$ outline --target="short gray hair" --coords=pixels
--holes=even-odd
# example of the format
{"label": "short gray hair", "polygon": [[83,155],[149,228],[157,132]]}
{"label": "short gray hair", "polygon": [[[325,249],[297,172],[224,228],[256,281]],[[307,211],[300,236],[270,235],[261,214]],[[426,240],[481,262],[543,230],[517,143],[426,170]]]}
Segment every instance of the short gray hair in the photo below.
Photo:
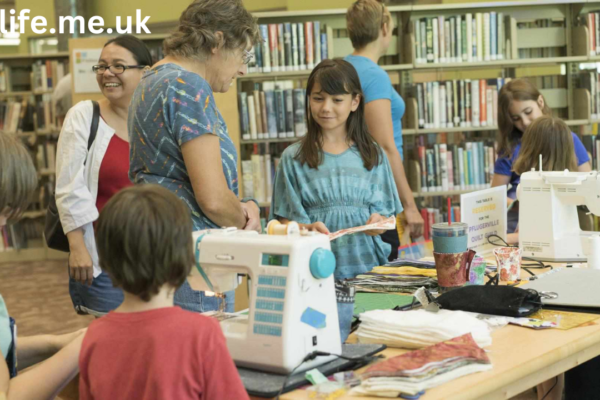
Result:
{"label": "short gray hair", "polygon": [[[193,59],[204,60],[210,55],[213,49],[221,46],[229,50],[244,49],[250,45],[256,45],[261,41],[256,20],[244,7],[241,0],[195,0],[180,16],[178,29],[163,41],[164,54]],[[217,37],[216,32],[222,32],[222,41]]]}

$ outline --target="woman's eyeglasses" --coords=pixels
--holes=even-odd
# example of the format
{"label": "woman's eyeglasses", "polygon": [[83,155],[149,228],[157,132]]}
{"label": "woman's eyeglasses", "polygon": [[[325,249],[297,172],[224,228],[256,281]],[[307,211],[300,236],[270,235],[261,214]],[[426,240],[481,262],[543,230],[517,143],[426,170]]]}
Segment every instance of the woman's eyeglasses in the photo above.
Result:
{"label": "woman's eyeglasses", "polygon": [[242,56],[242,60],[245,65],[247,65],[253,60],[254,56],[254,55],[252,52],[245,50]]}
{"label": "woman's eyeglasses", "polygon": [[141,69],[147,67],[140,65],[122,65],[116,64],[118,65],[96,65],[92,67],[92,71],[101,76],[108,68],[115,76],[124,73],[128,69]]}

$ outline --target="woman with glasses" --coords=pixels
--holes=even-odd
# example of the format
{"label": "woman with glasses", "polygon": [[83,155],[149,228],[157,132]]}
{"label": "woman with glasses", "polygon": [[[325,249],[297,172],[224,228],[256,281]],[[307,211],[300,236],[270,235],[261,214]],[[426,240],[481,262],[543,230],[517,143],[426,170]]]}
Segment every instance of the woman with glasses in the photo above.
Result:
{"label": "woman with glasses", "polygon": [[[394,22],[389,12],[381,2],[376,0],[359,0],[349,7],[346,16],[348,33],[355,51],[344,59],[353,65],[358,73],[364,95],[365,107],[365,117],[370,134],[385,152],[389,160],[398,192],[412,237],[420,237],[423,231],[423,220],[416,206],[412,191],[408,183],[402,161],[403,148],[401,119],[405,110],[405,105],[403,100],[393,87],[387,72],[377,65],[379,59],[386,54],[391,42]],[[393,246],[389,260],[397,258],[399,242],[397,230],[390,230],[382,235],[383,240]]]}
{"label": "woman with glasses", "polygon": [[153,64],[150,52],[142,41],[130,35],[122,35],[108,41],[104,47],[97,65],[93,66],[97,81],[104,98],[98,101],[100,116],[95,139],[88,152],[88,143],[94,111],[92,101],[82,101],[70,109],[65,118],[58,143],[56,173],[56,201],[62,226],[68,238],[70,249],[68,267],[70,276],[69,289],[74,306],[78,313],[100,316],[119,306],[123,299],[122,290],[113,287],[109,276],[100,269],[95,245],[93,224],[110,197],[121,189],[132,184],[128,178],[130,146],[127,122],[128,108],[133,94],[142,76],[144,68]]}
{"label": "woman with glasses", "polygon": [[[133,96],[128,119],[131,146],[130,178],[136,183],[157,183],[173,192],[190,208],[194,230],[227,227],[250,230],[260,230],[259,208],[256,202],[238,198],[238,186],[237,153],[224,120],[217,107],[213,94],[228,92],[236,77],[244,75],[252,55],[249,51],[260,39],[255,19],[244,7],[241,0],[197,0],[192,2],[180,17],[178,29],[162,43],[165,57],[145,73]],[[233,311],[233,292],[225,294],[224,304],[220,298],[192,290],[187,282],[175,293],[174,304],[191,311],[215,310],[224,305],[226,311]]]}

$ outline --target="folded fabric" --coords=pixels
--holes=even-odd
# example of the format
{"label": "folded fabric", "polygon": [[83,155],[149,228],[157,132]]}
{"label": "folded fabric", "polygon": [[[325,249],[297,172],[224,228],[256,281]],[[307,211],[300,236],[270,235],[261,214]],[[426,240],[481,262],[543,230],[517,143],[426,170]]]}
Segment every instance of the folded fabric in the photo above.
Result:
{"label": "folded fabric", "polygon": [[489,346],[492,342],[489,328],[486,323],[467,313],[460,311],[440,310],[436,313],[423,310],[400,311],[386,310],[375,310],[360,314],[361,323],[356,334],[360,343],[377,343],[384,344],[390,347],[395,347],[412,349],[425,347],[470,333],[477,344],[481,347]]}
{"label": "folded fabric", "polygon": [[418,350],[412,351],[376,364],[368,368],[361,376],[363,380],[360,386],[354,389],[352,393],[358,395],[389,397],[397,397],[401,394],[414,395],[422,391],[439,385],[467,374],[492,369],[491,363],[484,350],[477,345],[471,334],[467,334]]}
{"label": "folded fabric", "polygon": [[429,268],[405,267],[376,266],[370,271],[375,274],[392,275],[410,275],[432,277],[437,277],[437,270]]}

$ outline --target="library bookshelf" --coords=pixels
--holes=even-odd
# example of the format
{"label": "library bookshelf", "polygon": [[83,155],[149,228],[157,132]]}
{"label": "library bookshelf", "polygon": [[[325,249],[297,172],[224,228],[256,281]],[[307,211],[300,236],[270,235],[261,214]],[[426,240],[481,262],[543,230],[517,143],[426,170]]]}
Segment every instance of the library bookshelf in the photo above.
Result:
{"label": "library bookshelf", "polygon": [[[599,82],[597,71],[600,58],[600,1],[586,0],[527,0],[478,3],[387,6],[395,24],[394,37],[386,55],[380,59],[380,66],[388,72],[391,81],[406,102],[406,110],[403,120],[404,161],[411,187],[421,206],[440,203],[441,197],[456,196],[471,191],[462,189],[426,191],[421,189],[421,173],[416,150],[419,146],[431,147],[445,141],[461,146],[466,142],[485,141],[490,148],[494,146],[497,129],[497,115],[485,121],[485,125],[463,119],[446,121],[443,125],[436,118],[425,123],[418,95],[419,85],[427,89],[433,82],[472,85],[474,81],[484,82],[486,90],[493,87],[492,100],[507,79],[528,78],[537,85],[549,106],[579,135],[589,136],[600,117],[600,92],[594,84]],[[229,125],[230,135],[240,137],[240,170],[242,195],[252,194],[263,208],[269,207],[273,172],[279,155],[285,146],[298,140],[304,132],[302,127],[297,131],[282,123],[269,125],[268,117],[274,112],[281,114],[277,105],[277,91],[282,91],[285,105],[285,91],[303,89],[312,68],[319,59],[344,57],[353,51],[346,28],[345,9],[294,12],[290,11],[255,13],[259,24],[264,26],[266,43],[258,51],[255,64],[250,66],[249,73],[239,78],[234,88],[238,99],[239,125]],[[309,40],[313,53],[311,63],[294,60],[295,52],[302,51],[301,43],[295,43],[294,30],[299,30],[303,26],[305,40]],[[269,90],[275,93],[275,111],[269,109]],[[490,183],[493,172],[475,187],[481,188]],[[321,58],[317,57],[317,40],[320,36]],[[594,73],[595,77],[583,79],[582,75]],[[319,24],[318,35],[314,29],[316,20]],[[255,106],[248,106],[251,95]],[[493,167],[493,158],[485,168]],[[253,108],[255,115],[251,116],[249,108]],[[269,53],[269,60],[265,60],[265,52]],[[286,39],[289,31],[293,40]],[[598,164],[598,154],[593,165]],[[312,27],[313,34],[306,34]]]}
{"label": "library bookshelf", "polygon": [[51,95],[59,80],[69,72],[69,52],[42,54],[16,54],[0,56],[0,130],[18,136],[29,150],[36,166],[39,182],[38,191],[29,209],[23,215],[20,222],[3,228],[0,233],[0,262],[17,262],[64,258],[66,254],[47,249],[41,237],[44,218],[49,193],[54,184],[54,167],[56,140],[60,129],[51,100]]}

